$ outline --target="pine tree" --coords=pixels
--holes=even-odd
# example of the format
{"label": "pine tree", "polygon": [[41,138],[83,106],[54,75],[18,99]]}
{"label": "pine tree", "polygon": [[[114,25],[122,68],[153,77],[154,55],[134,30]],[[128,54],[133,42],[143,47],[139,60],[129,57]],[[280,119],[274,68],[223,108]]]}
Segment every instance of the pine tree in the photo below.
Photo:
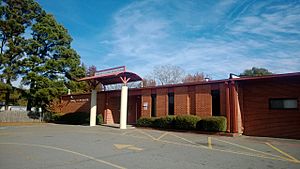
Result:
{"label": "pine tree", "polygon": [[0,16],[1,14],[0,22],[0,58],[0,77],[4,82],[6,84],[5,88],[6,92],[5,95],[6,109],[7,109],[12,88],[11,82],[16,80],[20,74],[20,69],[21,65],[20,61],[24,56],[24,52],[23,47],[25,39],[24,36],[26,30],[32,23],[37,14],[42,10],[39,5],[31,0],[0,0]]}

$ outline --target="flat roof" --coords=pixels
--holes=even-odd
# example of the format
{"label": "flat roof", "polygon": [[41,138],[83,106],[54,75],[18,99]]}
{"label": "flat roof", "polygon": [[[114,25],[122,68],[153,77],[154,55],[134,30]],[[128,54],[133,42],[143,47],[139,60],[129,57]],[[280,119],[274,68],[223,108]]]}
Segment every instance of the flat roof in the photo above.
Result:
{"label": "flat roof", "polygon": [[294,72],[292,73],[278,74],[266,75],[262,76],[248,77],[244,76],[246,77],[234,78],[228,80],[239,81],[255,80],[262,79],[267,79],[278,78],[291,77],[295,77],[299,76],[300,79],[300,72]]}
{"label": "flat roof", "polygon": [[[154,86],[150,86],[139,88],[132,88],[129,90],[141,90],[148,89],[165,88],[177,87],[192,86],[197,85],[214,84],[223,83],[231,81],[251,81],[267,79],[287,78],[293,77],[291,78],[298,78],[298,76],[300,81],[300,72],[292,72],[294,73],[277,74],[261,76],[249,77],[244,77],[228,79],[214,80],[205,81],[193,82],[186,83],[172,84],[162,85]],[[116,91],[118,90],[113,90],[110,92]],[[88,77],[86,78],[90,78],[92,77]],[[109,92],[108,90],[107,92]]]}

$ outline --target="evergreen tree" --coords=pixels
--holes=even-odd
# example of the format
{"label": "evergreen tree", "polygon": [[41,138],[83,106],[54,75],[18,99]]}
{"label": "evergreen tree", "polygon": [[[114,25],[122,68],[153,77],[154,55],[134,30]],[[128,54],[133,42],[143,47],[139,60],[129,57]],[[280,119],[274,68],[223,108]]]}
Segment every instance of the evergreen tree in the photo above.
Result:
{"label": "evergreen tree", "polygon": [[27,109],[30,110],[33,105],[45,109],[48,104],[56,97],[66,93],[67,87],[73,90],[78,90],[78,84],[73,81],[80,77],[86,76],[84,68],[80,66],[80,56],[71,47],[71,43],[72,39],[65,28],[57,22],[53,16],[44,12],[37,18],[37,22],[32,27],[32,38],[27,40],[26,51],[27,56],[23,61],[24,65],[24,75],[23,82],[29,85],[30,89],[28,95],[28,104]]}
{"label": "evergreen tree", "polygon": [[269,75],[274,74],[265,68],[261,68],[253,67],[250,69],[246,69],[242,74],[241,72],[240,76],[251,76],[249,77],[260,76]]}
{"label": "evergreen tree", "polygon": [[20,61],[24,56],[24,52],[23,47],[25,39],[24,36],[25,30],[29,27],[36,16],[41,10],[38,4],[30,0],[0,0],[0,16],[1,14],[0,23],[0,69],[0,78],[4,81],[6,93],[5,94],[6,110],[9,103],[9,100],[12,89],[12,85],[11,82],[16,80],[20,74],[20,68],[21,66]]}
{"label": "evergreen tree", "polygon": [[21,75],[23,84],[30,86],[27,93],[28,103],[27,107],[30,111],[32,106],[46,108],[49,103],[54,99],[67,92],[67,87],[74,91],[81,91],[85,89],[85,82],[78,83],[75,79],[85,76],[85,69],[80,62],[80,57],[75,50],[71,48],[71,43],[72,39],[65,28],[57,22],[53,16],[42,10],[38,3],[31,0],[0,0],[0,34],[0,69],[1,89],[5,91],[6,105],[8,105],[11,92],[13,88],[11,82],[17,79]]}

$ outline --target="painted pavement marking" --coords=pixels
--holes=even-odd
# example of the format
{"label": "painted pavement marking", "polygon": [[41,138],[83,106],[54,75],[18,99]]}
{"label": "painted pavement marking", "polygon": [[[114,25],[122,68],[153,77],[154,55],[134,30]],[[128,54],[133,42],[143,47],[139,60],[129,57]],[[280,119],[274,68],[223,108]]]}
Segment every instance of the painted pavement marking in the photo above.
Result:
{"label": "painted pavement marking", "polygon": [[123,144],[114,144],[114,146],[118,149],[122,150],[123,149],[127,149],[137,151],[141,151],[144,149],[134,146],[135,145]]}
{"label": "painted pavement marking", "polygon": [[35,144],[16,143],[6,143],[0,142],[0,146],[1,144],[4,145],[13,145],[26,146],[37,147],[49,149],[62,151],[65,152],[77,155],[88,158],[88,159],[101,163],[111,166],[115,168],[121,169],[125,169],[127,168],[111,163],[110,162],[95,158],[91,156],[87,155],[77,152],[70,150],[57,147],[45,145]]}
{"label": "painted pavement marking", "polygon": [[283,155],[289,158],[295,162],[298,163],[300,163],[300,161],[294,157],[283,151],[271,144],[267,142],[265,143],[269,146]]}
{"label": "painted pavement marking", "polygon": [[[165,143],[191,147],[208,149],[214,151],[214,150],[217,151],[235,154],[250,156],[254,157],[270,159],[274,160],[285,161],[296,163],[298,163],[298,161],[296,161],[293,159],[280,156],[254,149],[241,145],[223,140],[222,140],[215,138],[213,139],[233,146],[234,146],[251,151],[256,153],[244,152],[236,151],[219,149],[217,148],[210,148],[209,143],[211,146],[211,138],[209,139],[208,137],[208,146],[199,145],[185,138],[174,134],[169,132],[167,132],[160,136],[170,135],[181,139],[189,143],[190,144],[176,142],[164,140],[160,138],[161,139],[156,138],[145,132],[141,131],[138,131],[141,133],[149,137],[145,139],[147,139],[151,138],[150,140],[161,142]],[[210,144],[209,142],[210,139]]]}

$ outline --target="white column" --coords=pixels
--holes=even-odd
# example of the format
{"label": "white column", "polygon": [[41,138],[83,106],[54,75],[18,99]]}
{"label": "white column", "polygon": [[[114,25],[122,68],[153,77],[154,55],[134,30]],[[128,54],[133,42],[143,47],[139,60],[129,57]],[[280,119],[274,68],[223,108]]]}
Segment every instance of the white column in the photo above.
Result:
{"label": "white column", "polygon": [[96,120],[97,104],[97,92],[96,90],[92,90],[91,95],[91,100],[90,115],[90,126],[96,126]]}
{"label": "white column", "polygon": [[127,123],[127,109],[128,93],[128,87],[124,85],[123,87],[122,85],[121,94],[121,103],[120,118],[120,129],[126,129]]}

